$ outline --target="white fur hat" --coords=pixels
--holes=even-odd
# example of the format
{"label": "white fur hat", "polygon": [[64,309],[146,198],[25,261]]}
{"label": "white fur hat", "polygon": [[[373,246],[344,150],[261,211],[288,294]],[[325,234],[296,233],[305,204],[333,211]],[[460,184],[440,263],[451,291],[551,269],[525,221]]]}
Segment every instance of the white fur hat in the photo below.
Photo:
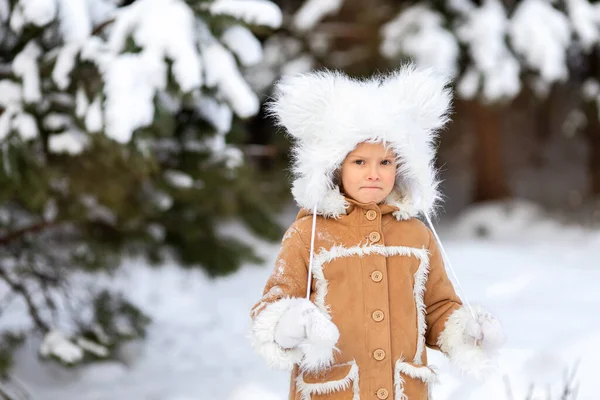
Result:
{"label": "white fur hat", "polygon": [[386,141],[397,155],[400,162],[394,189],[384,202],[399,208],[394,214],[399,219],[408,219],[421,213],[430,215],[439,196],[434,160],[434,143],[438,131],[448,120],[448,115],[452,95],[446,78],[435,73],[430,69],[423,70],[407,65],[388,75],[378,75],[366,80],[355,80],[339,72],[321,71],[285,77],[276,84],[274,99],[269,105],[269,111],[294,139],[293,156],[293,196],[300,207],[310,210],[317,204],[317,213],[327,217],[336,218],[345,213],[348,205],[333,179],[335,171],[339,168],[347,155],[360,143],[366,141]]}

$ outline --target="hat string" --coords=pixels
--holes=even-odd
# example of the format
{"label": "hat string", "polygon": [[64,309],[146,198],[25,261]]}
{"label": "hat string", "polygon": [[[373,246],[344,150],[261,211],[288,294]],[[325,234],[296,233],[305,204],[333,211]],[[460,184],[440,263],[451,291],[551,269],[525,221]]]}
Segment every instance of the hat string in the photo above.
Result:
{"label": "hat string", "polygon": [[459,280],[455,272],[439,237],[432,222],[428,213],[423,213],[433,233],[441,251],[444,263],[449,269],[452,274],[453,278],[457,285],[459,290],[461,299],[462,299],[470,312],[474,320],[476,320],[475,314],[466,296],[465,295]]}
{"label": "hat string", "polygon": [[310,299],[311,284],[312,276],[312,270],[314,250],[314,243],[316,227],[317,207],[317,203],[315,203],[313,210],[312,228],[311,233],[311,243],[309,261],[308,279],[306,299]]}

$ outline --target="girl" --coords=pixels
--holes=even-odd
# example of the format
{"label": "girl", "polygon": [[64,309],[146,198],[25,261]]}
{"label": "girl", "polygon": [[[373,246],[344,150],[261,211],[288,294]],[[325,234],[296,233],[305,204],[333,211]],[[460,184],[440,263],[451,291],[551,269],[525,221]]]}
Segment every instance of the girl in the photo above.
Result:
{"label": "girl", "polygon": [[294,139],[293,195],[301,209],[295,221],[285,234],[275,268],[266,285],[262,298],[251,310],[253,345],[271,366],[292,369],[290,400],[428,399],[428,386],[436,380],[435,372],[427,365],[426,346],[442,351],[462,370],[480,373],[503,341],[502,331],[497,321],[482,309],[463,306],[447,276],[434,233],[416,217],[421,214],[429,219],[438,196],[433,144],[437,131],[446,123],[451,97],[446,81],[427,70],[423,71],[407,66],[388,76],[378,76],[366,81],[356,81],[336,72],[317,72],[283,79],[277,86],[275,100],[270,104],[272,114]]}

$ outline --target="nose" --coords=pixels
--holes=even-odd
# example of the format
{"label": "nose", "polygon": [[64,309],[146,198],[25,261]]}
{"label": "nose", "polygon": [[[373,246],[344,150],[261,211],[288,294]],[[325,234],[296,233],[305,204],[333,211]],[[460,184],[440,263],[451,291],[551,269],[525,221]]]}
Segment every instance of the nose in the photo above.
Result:
{"label": "nose", "polygon": [[370,168],[369,167],[367,178],[370,181],[377,181],[380,179],[379,174],[378,166],[376,165],[375,165]]}

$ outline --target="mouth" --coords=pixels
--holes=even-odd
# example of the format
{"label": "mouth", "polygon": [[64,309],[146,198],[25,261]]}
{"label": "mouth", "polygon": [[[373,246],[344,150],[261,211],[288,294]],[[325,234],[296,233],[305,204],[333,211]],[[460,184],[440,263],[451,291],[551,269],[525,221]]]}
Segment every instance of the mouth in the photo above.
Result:
{"label": "mouth", "polygon": [[363,186],[365,187],[361,187],[361,189],[381,189],[380,187],[368,186]]}

